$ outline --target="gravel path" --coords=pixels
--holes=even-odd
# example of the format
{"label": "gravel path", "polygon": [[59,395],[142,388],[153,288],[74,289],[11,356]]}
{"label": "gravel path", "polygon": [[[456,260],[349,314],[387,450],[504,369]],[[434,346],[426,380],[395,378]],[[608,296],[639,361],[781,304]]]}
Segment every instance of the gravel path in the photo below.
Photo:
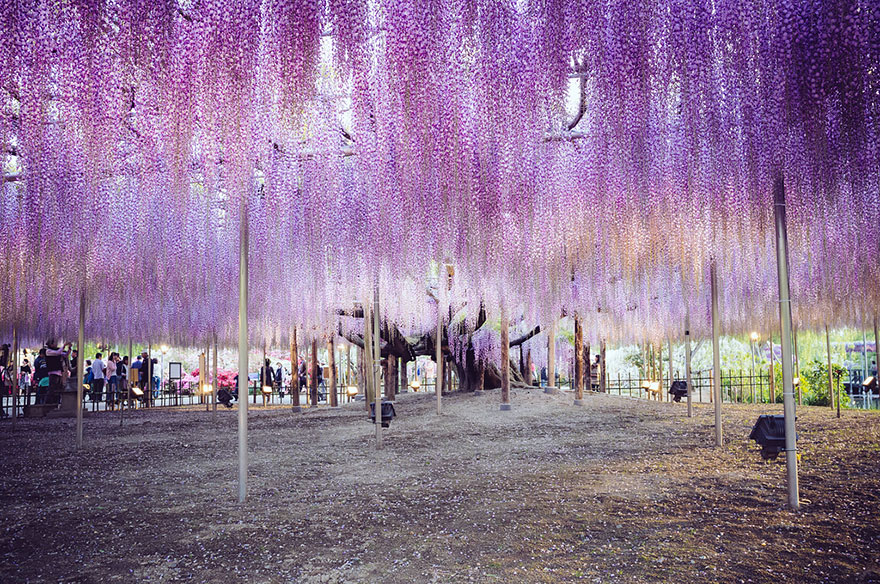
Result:
{"label": "gravel path", "polygon": [[114,414],[96,414],[86,419],[84,452],[75,452],[72,420],[21,420],[13,436],[8,420],[0,424],[2,467],[0,475],[0,579],[4,582],[208,582],[292,583],[392,582],[880,582],[880,413],[847,411],[839,421],[827,407],[799,409],[802,513],[785,511],[784,463],[761,461],[758,447],[746,439],[758,413],[781,413],[781,406],[724,406],[726,446],[713,449],[712,408],[701,404],[690,420],[683,405],[599,395],[587,395],[585,408],[573,408],[570,395],[514,390],[512,412],[498,412],[498,392],[445,396],[445,416],[436,417],[434,395],[406,394],[396,403],[398,417],[385,432],[385,449],[374,451],[373,428],[358,405],[293,414],[286,408],[252,409],[249,420],[251,464],[248,502],[238,506],[236,412],[219,410],[216,420],[201,410],[140,410],[127,415],[124,428]]}

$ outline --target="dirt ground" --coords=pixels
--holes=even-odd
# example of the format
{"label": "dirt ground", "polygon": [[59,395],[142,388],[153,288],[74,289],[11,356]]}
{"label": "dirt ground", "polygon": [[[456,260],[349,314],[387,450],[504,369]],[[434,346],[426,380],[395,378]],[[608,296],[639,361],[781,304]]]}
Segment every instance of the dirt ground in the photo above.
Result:
{"label": "dirt ground", "polygon": [[382,451],[373,449],[373,428],[358,405],[293,414],[287,408],[252,409],[249,418],[250,481],[248,502],[238,505],[236,411],[218,411],[217,418],[198,410],[140,410],[129,415],[121,428],[117,414],[97,414],[85,419],[85,450],[76,452],[73,420],[20,420],[14,435],[7,419],[0,427],[0,582],[221,582],[225,583],[462,582],[880,582],[880,414],[847,410],[839,421],[828,408],[799,408],[801,513],[785,510],[785,465],[780,461],[765,463],[748,435],[758,413],[781,413],[780,406],[728,406],[724,408],[725,447],[713,448],[712,406],[700,405],[690,420],[683,404],[655,403],[613,396],[589,395],[583,408],[572,407],[572,395],[518,390],[512,395],[513,411],[500,413],[498,392],[444,396],[445,414],[438,418],[433,395],[402,395]]}

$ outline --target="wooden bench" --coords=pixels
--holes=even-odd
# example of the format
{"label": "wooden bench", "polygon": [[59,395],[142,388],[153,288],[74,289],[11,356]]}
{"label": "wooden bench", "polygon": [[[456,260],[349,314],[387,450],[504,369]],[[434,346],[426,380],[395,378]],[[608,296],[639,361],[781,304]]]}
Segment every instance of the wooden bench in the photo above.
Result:
{"label": "wooden bench", "polygon": [[645,391],[649,400],[654,399],[661,401],[662,399],[662,392],[659,381],[643,381],[641,386]]}

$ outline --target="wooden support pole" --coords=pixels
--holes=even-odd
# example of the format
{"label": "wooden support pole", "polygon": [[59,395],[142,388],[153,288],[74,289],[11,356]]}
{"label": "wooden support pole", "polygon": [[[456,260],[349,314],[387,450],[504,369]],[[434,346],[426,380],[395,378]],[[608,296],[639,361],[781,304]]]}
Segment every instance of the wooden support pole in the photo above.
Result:
{"label": "wooden support pole", "polygon": [[337,376],[335,354],[335,348],[333,336],[331,335],[328,339],[327,343],[328,361],[328,366],[330,370],[329,404],[333,408],[338,407],[337,384]]}
{"label": "wooden support pole", "polygon": [[575,394],[574,405],[582,406],[584,402],[583,398],[584,382],[583,340],[583,329],[581,324],[580,317],[576,315],[574,319],[574,384]]}
{"label": "wooden support pole", "polygon": [[600,360],[599,383],[599,391],[602,393],[607,393],[607,379],[606,356],[606,342],[603,338],[600,343]]}
{"label": "wooden support pole", "polygon": [[527,350],[526,367],[525,377],[527,386],[535,386],[535,380],[532,373],[533,369],[533,363],[531,355],[531,349]]}
{"label": "wooden support pole", "polygon": [[510,365],[509,352],[509,324],[507,318],[506,309],[502,307],[501,314],[501,389],[501,398],[500,411],[511,411],[510,396],[510,390],[509,369]]}
{"label": "wooden support pole", "polygon": [[[583,351],[584,355],[582,360],[583,364],[583,384],[584,390],[591,391],[593,390],[592,379],[592,370],[593,366],[591,354],[591,346],[590,342],[583,343]],[[597,386],[598,384],[598,376],[597,378]]]}

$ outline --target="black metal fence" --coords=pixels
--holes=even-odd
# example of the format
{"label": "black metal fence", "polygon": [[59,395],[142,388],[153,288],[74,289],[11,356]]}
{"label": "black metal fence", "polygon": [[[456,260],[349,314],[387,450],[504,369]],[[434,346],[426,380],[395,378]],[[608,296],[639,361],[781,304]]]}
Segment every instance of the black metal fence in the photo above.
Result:
{"label": "black metal fence", "polygon": [[[768,371],[756,372],[737,370],[721,370],[721,396],[724,403],[782,403],[781,387],[777,379],[772,379]],[[611,394],[650,399],[672,400],[669,390],[670,380],[651,379],[629,374],[624,375],[620,374],[609,377],[607,391]],[[836,376],[834,385],[842,384],[841,394],[845,396],[844,406],[865,409],[880,409],[880,397],[876,394],[866,390],[862,384],[862,371],[851,371],[841,376]],[[692,400],[698,403],[712,403],[714,399],[713,387],[714,382],[711,370],[692,372]],[[803,404],[805,400],[799,384],[795,389],[797,404]],[[683,380],[686,376],[677,371],[673,371],[674,380]]]}
{"label": "black metal fence", "polygon": [[[88,387],[84,387],[83,396],[83,405],[85,410],[94,412],[116,410],[120,407],[132,408],[200,406],[211,407],[213,397],[212,393],[199,393],[197,386],[190,387],[174,381],[167,381],[140,396],[126,392],[117,392],[111,396],[105,389],[101,394],[93,394]],[[274,385],[266,391],[256,382],[250,382],[248,397],[249,403],[260,405],[307,405],[309,401],[308,387],[292,393],[289,385]],[[22,388],[19,394],[17,413],[20,416],[24,415],[24,407],[37,403],[36,388]],[[337,383],[337,403],[342,404],[356,400],[358,395],[357,386],[348,386]],[[0,394],[0,416],[7,417],[12,414],[14,397],[8,385]],[[433,378],[420,383],[419,388],[403,387],[398,389],[399,394],[413,391],[431,393],[435,392],[435,383]],[[319,405],[329,403],[329,383],[325,382],[318,387]],[[458,389],[457,379],[453,378],[451,392]],[[237,398],[237,388],[228,388]]]}

